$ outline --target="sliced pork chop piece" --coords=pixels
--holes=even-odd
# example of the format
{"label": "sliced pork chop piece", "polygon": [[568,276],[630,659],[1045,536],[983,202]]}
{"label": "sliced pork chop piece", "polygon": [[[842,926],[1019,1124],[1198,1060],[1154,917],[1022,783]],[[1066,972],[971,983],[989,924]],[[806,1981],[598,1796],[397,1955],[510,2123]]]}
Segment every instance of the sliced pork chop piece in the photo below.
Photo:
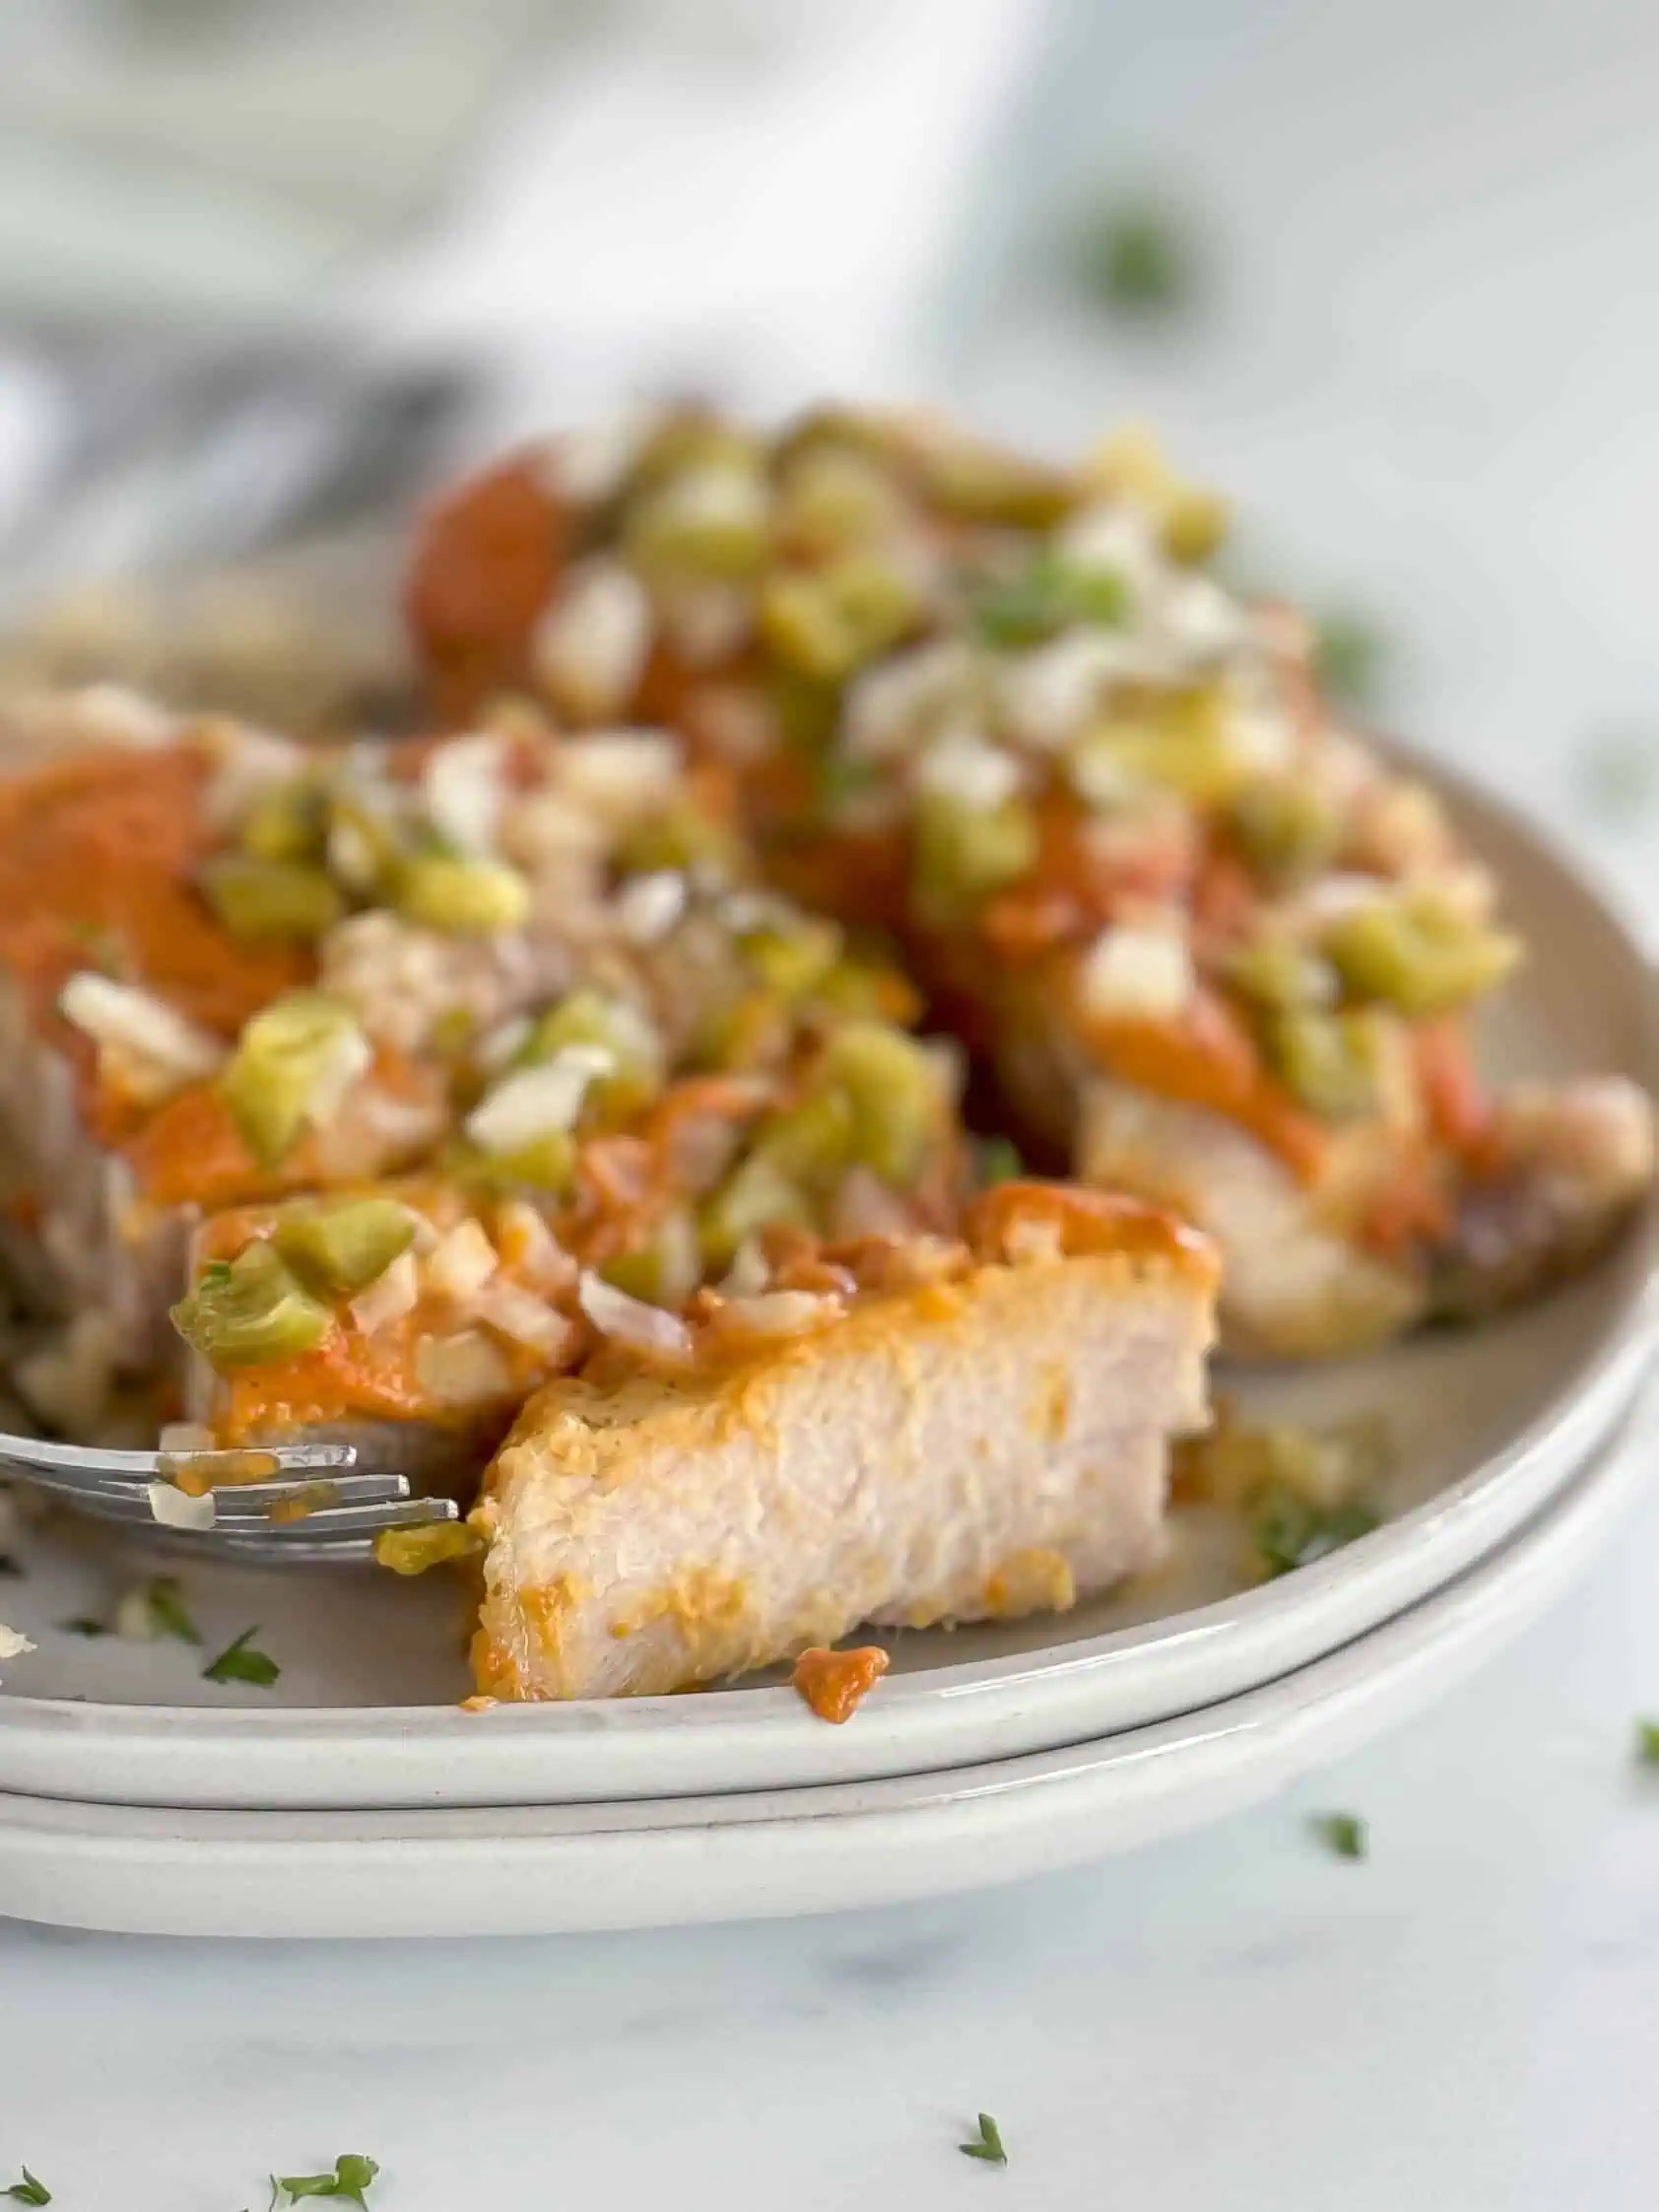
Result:
{"label": "sliced pork chop piece", "polygon": [[489,1544],[475,1666],[482,1691],[518,1701],[665,1693],[774,1663],[867,1622],[909,1627],[1059,1609],[1155,1562],[1161,1549],[1169,1439],[1202,1426],[1217,1264],[1206,1244],[1154,1212],[1074,1192],[1044,1193],[1053,1209],[1027,1204],[1031,1185],[992,1194],[970,1229],[975,1256],[959,1280],[863,1302],[826,1329],[684,1379],[640,1372],[611,1388],[587,1378],[561,1379],[535,1397],[492,1469],[475,1522]]}
{"label": "sliced pork chop piece", "polygon": [[1427,1287],[1422,1267],[1386,1261],[1363,1250],[1341,1228],[1322,1219],[1315,1195],[1275,1153],[1235,1123],[1210,1110],[1156,1096],[1135,1086],[1097,1079],[1083,1085],[1079,1114],[1076,1167],[1086,1181],[1133,1191],[1169,1207],[1214,1238],[1224,1254],[1221,1326],[1225,1349],[1247,1357],[1324,1357],[1386,1341],[1424,1316]]}
{"label": "sliced pork chop piece", "polygon": [[1380,1343],[1426,1318],[1471,1321],[1535,1298],[1598,1256],[1651,1188],[1655,1165],[1654,1110],[1645,1093],[1622,1078],[1523,1087],[1495,1106],[1489,1139],[1472,1164],[1438,1161],[1447,1188],[1444,1222],[1384,1257],[1346,1229],[1328,1186],[1306,1184],[1268,1147],[1225,1117],[1125,1084],[1096,1079],[1083,1086],[1077,1147],[1077,1170],[1087,1180],[1137,1193],[1176,1210],[1216,1240],[1225,1259],[1220,1324],[1226,1350],[1253,1357],[1325,1357]]}

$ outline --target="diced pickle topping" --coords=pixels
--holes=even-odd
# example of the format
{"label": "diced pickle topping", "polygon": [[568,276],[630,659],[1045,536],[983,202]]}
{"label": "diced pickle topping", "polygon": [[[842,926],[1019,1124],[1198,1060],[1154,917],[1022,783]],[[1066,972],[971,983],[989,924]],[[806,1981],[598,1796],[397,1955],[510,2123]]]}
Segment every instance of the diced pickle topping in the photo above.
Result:
{"label": "diced pickle topping", "polygon": [[1232,986],[1262,1008],[1285,1011],[1315,1010],[1332,1007],[1339,994],[1338,975],[1327,961],[1285,936],[1263,935],[1231,956],[1227,972]]}
{"label": "diced pickle topping", "polygon": [[1038,847],[1037,825],[1029,807],[1017,797],[985,810],[944,792],[926,791],[918,798],[914,826],[915,894],[927,918],[943,924],[972,912],[995,894],[1020,881],[1035,863]]}
{"label": "diced pickle topping", "polygon": [[697,1226],[705,1266],[712,1272],[723,1271],[747,1239],[773,1224],[787,1224],[811,1229],[814,1225],[814,1212],[806,1193],[777,1162],[759,1151],[741,1164],[699,1211]]}
{"label": "diced pickle topping", "polygon": [[1274,886],[1294,885],[1316,875],[1333,860],[1341,842],[1342,824],[1327,802],[1305,785],[1287,777],[1255,780],[1235,795],[1230,812],[1231,826],[1253,869]]}
{"label": "diced pickle topping", "polygon": [[1296,1010],[1279,1015],[1269,1028],[1270,1056],[1283,1080],[1301,1105],[1320,1118],[1334,1122],[1361,1118],[1375,1109],[1379,1098],[1380,1039],[1371,1017],[1361,1011],[1336,1014]]}
{"label": "diced pickle topping", "polygon": [[408,1208],[390,1198],[369,1197],[289,1206],[282,1211],[272,1237],[279,1253],[309,1288],[337,1296],[352,1296],[379,1278],[414,1241],[416,1223]]}
{"label": "diced pickle topping", "polygon": [[235,937],[250,942],[265,939],[317,940],[337,923],[345,913],[345,900],[324,869],[301,861],[228,854],[209,862],[202,871],[201,890],[223,924]]}
{"label": "diced pickle topping", "polygon": [[834,1086],[850,1103],[853,1158],[896,1187],[908,1188],[920,1173],[941,1120],[943,1102],[938,1068],[924,1045],[899,1032],[875,1023],[852,1023],[837,1031],[827,1043],[819,1080]]}
{"label": "diced pickle topping", "polygon": [[571,992],[535,1024],[518,1056],[527,1066],[546,1061],[572,1044],[597,1046],[609,1054],[614,1066],[590,1085],[588,1096],[600,1116],[617,1120],[643,1106],[659,1094],[665,1076],[661,1045],[642,1015],[629,1003],[583,987]]}
{"label": "diced pickle topping", "polygon": [[495,936],[520,929],[529,916],[530,888],[522,876],[503,863],[431,853],[413,856],[401,863],[396,876],[395,905],[405,917],[448,935]]}
{"label": "diced pickle topping", "polygon": [[331,1308],[307,1293],[268,1240],[256,1240],[231,1262],[209,1265],[190,1296],[172,1308],[172,1322],[187,1342],[217,1369],[270,1364],[299,1356],[319,1346],[334,1326]]}
{"label": "diced pickle topping", "polygon": [[239,823],[239,840],[244,851],[253,858],[277,862],[301,862],[315,859],[321,851],[325,829],[324,797],[318,786],[307,778],[283,783],[261,793]]}
{"label": "diced pickle topping", "polygon": [[366,1066],[371,1055],[349,1006],[320,992],[296,992],[276,1000],[245,1025],[235,1052],[218,1077],[219,1090],[255,1161],[270,1168],[285,1158],[306,1127],[328,1117],[350,1084]]}
{"label": "diced pickle topping", "polygon": [[1368,901],[1338,916],[1325,931],[1324,948],[1353,998],[1381,1001],[1414,1018],[1448,1012],[1486,994],[1506,976],[1520,956],[1518,941],[1467,916],[1427,888]]}

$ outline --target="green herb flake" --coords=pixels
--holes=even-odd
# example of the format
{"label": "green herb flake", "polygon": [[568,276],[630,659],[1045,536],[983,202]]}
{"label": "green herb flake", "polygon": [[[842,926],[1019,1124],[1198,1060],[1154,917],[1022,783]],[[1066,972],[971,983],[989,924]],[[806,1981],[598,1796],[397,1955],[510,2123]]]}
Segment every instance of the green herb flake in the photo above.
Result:
{"label": "green herb flake", "polygon": [[1608,822],[1624,824],[1651,810],[1659,790],[1659,733],[1635,729],[1614,729],[1599,732],[1580,743],[1576,760],[1577,775],[1585,798],[1598,817]]}
{"label": "green herb flake", "polygon": [[379,2171],[376,2161],[361,2155],[349,2154],[337,2159],[332,2173],[312,2176],[272,2177],[272,2208],[311,2198],[346,2200],[367,2210],[365,2192],[373,2182]]}
{"label": "green herb flake", "polygon": [[22,2178],[0,2193],[5,2199],[29,2206],[44,2206],[52,2201],[51,2193],[26,2166],[22,2168]]}
{"label": "green herb flake", "polygon": [[1007,2167],[1008,2159],[997,2122],[989,2113],[981,2112],[977,2116],[977,2133],[975,2138],[959,2144],[958,2148],[964,2156],[991,2165]]}
{"label": "green herb flake", "polygon": [[157,1576],[147,1585],[146,1596],[150,1618],[158,1635],[172,1638],[193,1645],[201,1645],[201,1634],[184,1602],[180,1582],[173,1576]]}
{"label": "green herb flake", "polygon": [[1636,1722],[1634,1747],[1636,1760],[1643,1766],[1659,1768],[1659,1720],[1641,1718]]}
{"label": "green herb flake", "polygon": [[1323,1509],[1294,1493],[1288,1485],[1270,1484],[1256,1502],[1251,1533],[1259,1559],[1269,1575],[1275,1576],[1311,1565],[1378,1527],[1380,1517],[1366,1506],[1352,1502]]}
{"label": "green herb flake", "polygon": [[1036,555],[1024,570],[981,590],[973,610],[976,628],[986,642],[996,647],[1015,648],[1039,644],[1074,623],[1116,629],[1124,623],[1130,610],[1130,593],[1124,580],[1115,570],[1088,567],[1047,550]]}
{"label": "green herb flake", "polygon": [[107,1622],[91,1615],[80,1615],[64,1619],[58,1625],[62,1632],[89,1640],[103,1638],[111,1635],[114,1631]]}
{"label": "green herb flake", "polygon": [[1191,228],[1169,205],[1145,201],[1108,204],[1086,225],[1079,243],[1079,275],[1087,295],[1113,314],[1147,320],[1166,318],[1192,305],[1200,289],[1200,257]]}
{"label": "green herb flake", "polygon": [[1315,1816],[1311,1824],[1314,1832],[1333,1855],[1351,1861],[1360,1861],[1368,1857],[1368,1826],[1362,1819],[1351,1813],[1332,1813]]}
{"label": "green herb flake", "polygon": [[988,1188],[1023,1177],[1027,1171],[1018,1147],[1006,1135],[995,1135],[980,1141],[977,1154],[978,1174],[981,1187]]}
{"label": "green herb flake", "polygon": [[1342,704],[1357,708],[1374,705],[1381,690],[1388,656],[1386,645],[1380,632],[1360,615],[1335,611],[1317,624],[1313,658],[1315,675],[1323,690]]}
{"label": "green herb flake", "polygon": [[252,1644],[251,1639],[258,1633],[257,1627],[250,1627],[202,1669],[203,1679],[219,1683],[242,1682],[261,1687],[270,1687],[278,1680],[281,1670],[276,1662]]}

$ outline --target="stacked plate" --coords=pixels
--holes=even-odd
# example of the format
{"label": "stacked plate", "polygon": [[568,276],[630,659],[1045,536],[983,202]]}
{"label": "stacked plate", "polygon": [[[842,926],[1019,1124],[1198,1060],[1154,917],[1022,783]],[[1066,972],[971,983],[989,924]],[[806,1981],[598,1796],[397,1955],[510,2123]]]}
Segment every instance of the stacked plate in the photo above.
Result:
{"label": "stacked plate", "polygon": [[[1385,1526],[1339,1554],[1270,1584],[1242,1588],[1237,1526],[1196,1511],[1178,1517],[1170,1566],[1157,1576],[1065,1617],[901,1639],[893,1674],[846,1728],[826,1727],[780,1685],[667,1700],[465,1712],[460,1593],[440,1580],[202,1574],[188,1593],[209,1642],[252,1625],[283,1672],[270,1690],[208,1686],[188,1645],[79,1638],[55,1624],[105,1605],[117,1565],[95,1530],[35,1532],[24,1580],[3,1585],[5,1617],[39,1645],[10,1666],[0,1709],[0,1912],[106,1928],[238,1934],[448,1934],[641,1924],[820,1910],[960,1889],[1134,1844],[1256,1798],[1439,1693],[1569,1581],[1642,1477],[1641,1454],[1625,1446],[1659,1324],[1652,1213],[1605,1265],[1547,1304],[1471,1337],[1425,1338],[1341,1368],[1228,1377],[1249,1414],[1304,1422],[1380,1415],[1393,1441]],[[1452,791],[1464,828],[1498,872],[1533,962],[1487,1046],[1504,1074],[1607,1068],[1659,1084],[1659,1006],[1645,960],[1626,929],[1567,863],[1492,802]]]}

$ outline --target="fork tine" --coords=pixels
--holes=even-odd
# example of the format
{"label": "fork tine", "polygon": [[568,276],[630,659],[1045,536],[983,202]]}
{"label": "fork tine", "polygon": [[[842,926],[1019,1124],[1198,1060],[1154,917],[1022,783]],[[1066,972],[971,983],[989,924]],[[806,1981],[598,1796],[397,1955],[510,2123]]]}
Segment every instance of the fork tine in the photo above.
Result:
{"label": "fork tine", "polygon": [[348,1443],[283,1443],[235,1449],[188,1451],[183,1453],[107,1449],[69,1444],[0,1433],[0,1460],[23,1468],[93,1477],[118,1475],[146,1479],[166,1479],[183,1466],[206,1477],[219,1465],[229,1472],[246,1468],[251,1456],[271,1460],[273,1473],[295,1473],[351,1468],[357,1464],[357,1447]]}
{"label": "fork tine", "polygon": [[216,1508],[216,1525],[225,1526],[245,1521],[259,1528],[269,1524],[273,1507],[307,1503],[308,1494],[316,1493],[312,1512],[336,1507],[365,1507],[398,1504],[411,1500],[409,1479],[401,1474],[365,1472],[325,1475],[320,1478],[290,1478],[265,1484],[223,1487],[213,1492]]}
{"label": "fork tine", "polygon": [[459,1508],[449,1499],[414,1498],[318,1508],[291,1521],[273,1521],[262,1515],[238,1514],[201,1530],[177,1529],[153,1521],[144,1496],[122,1491],[77,1492],[76,1499],[88,1514],[210,1548],[222,1540],[284,1549],[297,1540],[316,1541],[341,1536],[371,1536],[387,1529],[459,1520]]}

